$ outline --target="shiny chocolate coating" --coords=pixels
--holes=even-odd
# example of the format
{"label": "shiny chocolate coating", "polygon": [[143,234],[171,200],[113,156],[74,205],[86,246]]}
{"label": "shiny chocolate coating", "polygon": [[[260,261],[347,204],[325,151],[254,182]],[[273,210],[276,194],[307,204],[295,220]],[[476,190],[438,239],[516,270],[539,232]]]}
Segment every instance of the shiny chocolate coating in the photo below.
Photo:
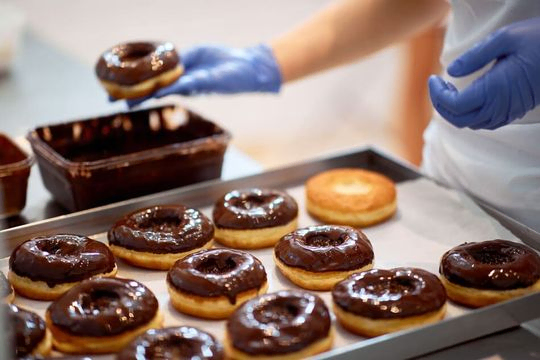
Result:
{"label": "shiny chocolate coating", "polygon": [[12,252],[9,261],[10,270],[20,276],[27,277],[34,281],[43,281],[50,287],[60,284],[80,281],[96,275],[112,272],[116,265],[114,256],[107,245],[83,236],[67,234],[52,235],[36,237],[21,244]]}
{"label": "shiny chocolate coating", "polygon": [[118,221],[111,229],[108,234],[108,243],[132,250],[157,254],[181,253],[202,247],[212,239],[214,234],[214,228],[210,220],[198,210],[189,208],[182,205],[162,205],[141,209],[126,216]]}
{"label": "shiny chocolate coating", "polygon": [[286,235],[276,244],[274,251],[276,258],[287,266],[299,268],[313,272],[347,271],[361,268],[373,262],[374,254],[371,244],[363,232],[348,226],[320,225],[296,230]]}
{"label": "shiny chocolate coating", "polygon": [[161,329],[152,329],[138,337],[124,348],[117,356],[117,360],[139,360],[143,359],[150,360],[166,360],[170,359],[181,360],[220,360],[224,359],[224,353],[222,345],[210,334],[193,327],[184,326],[180,327],[173,327]]}
{"label": "shiny chocolate coating", "polygon": [[231,304],[236,304],[236,297],[243,292],[254,289],[260,289],[267,281],[266,273],[261,261],[248,253],[236,250],[219,248],[198,252],[177,261],[167,274],[167,283],[177,290],[204,297],[215,297],[224,296],[228,298]]}
{"label": "shiny chocolate coating", "polygon": [[5,298],[9,296],[9,295],[13,293],[13,289],[10,283],[6,277],[3,272],[0,272],[0,298]]}
{"label": "shiny chocolate coating", "polygon": [[116,335],[145,325],[155,318],[158,311],[158,301],[152,292],[144,285],[134,280],[115,278],[96,278],[86,280],[75,286],[48,306],[47,312],[50,317],[52,324],[73,335],[98,337]]}
{"label": "shiny chocolate coating", "polygon": [[253,188],[251,189],[235,190],[226,194],[216,202],[213,212],[213,219],[216,226],[220,228],[237,229],[255,229],[272,227],[286,225],[297,217],[298,213],[298,206],[295,200],[289,195],[284,192],[274,190]]}
{"label": "shiny chocolate coating", "polygon": [[446,303],[446,290],[436,275],[424,270],[415,268],[396,268],[389,270],[375,269],[351,275],[346,279],[336,284],[331,292],[334,303],[342,309],[360,316],[375,319],[385,319],[402,318],[429,313],[440,309]]}
{"label": "shiny chocolate coating", "polygon": [[540,279],[540,256],[525,245],[507,240],[492,240],[481,242],[466,243],[453,248],[442,256],[439,271],[448,281],[459,285],[478,289],[497,290],[508,290],[529,287]]}
{"label": "shiny chocolate coating", "polygon": [[166,42],[132,42],[117,45],[106,51],[100,56],[95,67],[96,74],[99,79],[121,85],[134,85],[173,69],[179,64],[180,59],[172,43]]}
{"label": "shiny chocolate coating", "polygon": [[280,291],[275,293],[265,294],[246,302],[231,315],[227,323],[227,330],[229,338],[234,348],[252,355],[274,355],[285,354],[298,351],[328,336],[331,328],[331,322],[329,312],[322,299],[316,295],[303,291]]}
{"label": "shiny chocolate coating", "polygon": [[46,326],[45,322],[41,317],[34,313],[20,308],[14,305],[3,305],[3,311],[7,314],[5,327],[7,334],[7,339],[9,339],[14,346],[15,354],[17,358],[31,354],[44,338],[46,334]]}

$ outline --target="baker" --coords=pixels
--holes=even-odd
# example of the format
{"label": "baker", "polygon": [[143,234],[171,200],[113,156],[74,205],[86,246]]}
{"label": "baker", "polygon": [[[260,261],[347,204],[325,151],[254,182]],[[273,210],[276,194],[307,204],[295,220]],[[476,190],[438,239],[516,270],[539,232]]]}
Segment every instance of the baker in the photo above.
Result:
{"label": "baker", "polygon": [[[522,0],[452,0],[450,17],[441,59],[445,71],[443,76],[431,76],[428,84],[432,103],[437,112],[425,132],[422,169],[426,174],[454,187],[467,191],[535,229],[540,230],[540,109],[536,107],[540,102],[540,1]],[[443,0],[342,0],[332,4],[293,30],[267,44],[243,48],[232,48],[224,46],[196,46],[183,52],[181,57],[186,72],[175,83],[154,93],[153,98],[172,94],[191,95],[207,93],[279,92],[284,84],[330,68],[349,63],[371,54],[389,45],[412,37],[444,20],[450,4]],[[138,98],[132,105],[143,100]]]}

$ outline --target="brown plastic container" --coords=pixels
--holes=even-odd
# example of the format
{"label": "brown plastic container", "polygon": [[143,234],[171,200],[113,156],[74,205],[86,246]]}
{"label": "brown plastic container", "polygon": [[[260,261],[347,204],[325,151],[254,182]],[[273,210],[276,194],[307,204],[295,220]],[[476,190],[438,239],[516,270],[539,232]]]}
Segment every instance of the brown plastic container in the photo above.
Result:
{"label": "brown plastic container", "polygon": [[0,134],[0,218],[3,218],[18,214],[24,209],[26,202],[26,198],[28,179],[33,161],[33,157],[27,154],[23,151],[12,141],[6,135]]}
{"label": "brown plastic container", "polygon": [[224,155],[231,135],[225,130],[191,111],[171,105],[99,117],[39,128],[29,133],[28,137],[36,157],[44,184],[58,202],[71,211],[81,210],[121,200],[220,177]]}

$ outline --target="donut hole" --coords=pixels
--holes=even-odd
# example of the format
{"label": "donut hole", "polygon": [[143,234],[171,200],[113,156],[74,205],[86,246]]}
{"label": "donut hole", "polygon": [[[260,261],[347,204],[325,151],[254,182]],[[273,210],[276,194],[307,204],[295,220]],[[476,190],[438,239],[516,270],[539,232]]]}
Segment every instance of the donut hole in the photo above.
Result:
{"label": "donut hole", "polygon": [[327,235],[323,234],[313,234],[305,237],[304,242],[306,245],[316,247],[333,247],[338,246],[342,244],[346,241],[347,237],[345,234],[342,234],[337,237],[331,237]]}
{"label": "donut hole", "polygon": [[128,62],[135,61],[139,59],[143,58],[151,54],[155,49],[154,45],[150,44],[137,44],[137,46],[126,47],[124,51],[118,56],[122,62]]}
{"label": "donut hole", "polygon": [[300,313],[300,309],[296,305],[288,303],[271,303],[263,306],[254,313],[255,318],[261,323],[265,323],[286,324],[291,323]]}
{"label": "donut hole", "polygon": [[419,286],[418,281],[412,278],[399,276],[399,277],[386,278],[381,281],[374,283],[370,284],[364,288],[357,286],[354,290],[359,293],[365,291],[380,296],[396,294],[401,294],[413,292]]}
{"label": "donut hole", "polygon": [[45,240],[47,241],[42,241],[37,245],[38,249],[47,255],[57,256],[60,255],[64,256],[75,255],[79,255],[79,245],[71,241]]}
{"label": "donut hole", "polygon": [[202,273],[207,274],[213,274],[218,275],[222,274],[227,273],[233,270],[237,267],[237,263],[230,257],[223,259],[211,257],[207,258],[196,266],[196,270]]}
{"label": "donut hole", "polygon": [[501,247],[493,248],[487,247],[482,249],[473,249],[469,251],[470,254],[475,260],[484,264],[495,265],[501,265],[507,263],[513,262],[515,258],[523,253],[520,249],[514,248],[499,248]]}
{"label": "donut hole", "polygon": [[239,197],[232,200],[231,202],[234,207],[244,210],[250,210],[255,208],[259,208],[272,201],[276,198],[272,196],[266,196],[251,194],[245,196]]}
{"label": "donut hole", "polygon": [[111,303],[118,302],[120,298],[116,292],[110,290],[102,289],[94,289],[89,293],[83,296],[81,300],[81,305],[85,313],[94,314],[98,314],[107,308],[111,307]]}
{"label": "donut hole", "polygon": [[176,337],[172,338],[163,338],[158,342],[152,344],[153,358],[160,359],[173,359],[198,358],[201,354],[201,348],[202,344],[200,342],[193,339],[188,339]]}
{"label": "donut hole", "polygon": [[137,220],[137,226],[143,230],[149,230],[161,232],[170,232],[178,228],[183,225],[185,221],[177,215],[169,214],[157,214],[153,216],[148,216]]}

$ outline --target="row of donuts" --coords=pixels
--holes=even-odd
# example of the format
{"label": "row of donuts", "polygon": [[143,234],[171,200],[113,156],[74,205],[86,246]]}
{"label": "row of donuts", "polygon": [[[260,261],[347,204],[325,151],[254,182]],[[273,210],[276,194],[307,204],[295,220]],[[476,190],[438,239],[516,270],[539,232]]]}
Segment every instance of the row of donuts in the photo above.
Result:
{"label": "row of donuts", "polygon": [[[281,237],[274,250],[276,264],[285,275],[300,286],[313,289],[330,289],[337,282],[346,277],[352,272],[358,272],[371,268],[373,260],[373,252],[370,244],[364,234],[359,231],[347,227],[327,226],[322,226],[298,230]],[[366,322],[362,317],[353,317],[362,311],[357,308],[369,308],[369,301],[365,300],[376,298],[379,306],[374,308],[383,314],[388,309],[394,311],[394,318],[403,318],[412,316],[406,310],[380,303],[381,296],[398,295],[405,298],[408,293],[416,293],[420,284],[434,283],[427,287],[432,290],[428,293],[420,291],[423,297],[428,298],[429,302],[437,305],[433,311],[428,311],[435,319],[444,316],[445,296],[436,301],[429,297],[435,293],[440,295],[444,290],[435,276],[419,269],[395,269],[391,271],[379,270],[373,270],[353,275],[348,279],[335,286],[333,293],[334,311],[338,319],[348,329],[355,331],[354,325]],[[521,295],[531,290],[528,285],[523,290],[523,285],[528,283],[524,275],[528,270],[531,274],[530,278],[538,280],[540,276],[537,255],[524,246],[509,242],[496,241],[483,243],[479,249],[467,248],[464,256],[468,256],[478,260],[477,267],[485,263],[499,266],[495,272],[499,277],[495,276],[493,282],[501,284],[501,279],[506,279],[505,286],[522,293],[513,296]],[[250,255],[236,251],[237,255],[244,254],[231,261],[231,253],[221,257],[203,256],[199,254],[225,251],[236,252],[232,250],[214,249],[209,251],[198,253],[187,258],[199,259],[199,263],[192,261],[192,265],[199,270],[193,272],[201,274],[204,282],[204,275],[213,274],[217,278],[222,278],[232,270],[238,268],[237,264],[260,264],[261,273],[265,273],[261,263]],[[150,217],[150,221],[144,220],[138,230],[145,229],[151,229],[151,233],[162,232],[169,235],[176,226],[182,224],[182,220],[166,214],[164,216]],[[256,213],[260,212],[261,205],[266,202],[260,199],[254,198],[242,202],[242,208]],[[510,268],[502,269],[499,265],[523,261],[523,252],[527,255],[524,262],[533,265],[524,271]],[[264,315],[269,319],[276,316],[281,320],[288,312],[275,305],[272,310],[276,314]],[[60,251],[60,244],[52,244],[47,250],[48,254]],[[521,283],[517,284],[508,279],[512,274],[509,270],[514,271]],[[352,294],[359,299],[352,301],[343,299]],[[324,340],[318,339],[317,343],[331,344],[329,338]],[[266,291],[264,284],[258,288],[258,294]],[[224,300],[230,303],[235,301],[234,297],[229,294],[229,298]],[[341,258],[337,258],[328,255],[334,253],[341,254]],[[168,274],[166,282],[170,285],[171,272],[176,266]],[[241,304],[245,299],[239,297],[236,304]],[[243,256],[249,256],[253,260],[246,262]],[[170,286],[171,300],[174,306],[174,297]],[[234,345],[233,349],[239,349],[242,345]],[[443,267],[444,260],[441,265],[441,273],[444,274]],[[367,319],[369,324],[369,318],[378,317],[371,314]],[[273,199],[278,203],[283,201],[279,199]],[[364,291],[364,297],[357,294]],[[211,307],[202,305],[199,309]],[[287,269],[292,269],[291,273],[287,274]],[[536,258],[530,256],[528,252],[532,253]],[[179,283],[187,283],[184,279]],[[201,286],[191,286],[196,289]],[[342,294],[341,298],[335,294]],[[143,213],[150,212],[146,209]],[[184,304],[185,300],[178,303]],[[317,280],[314,285],[313,279]],[[200,299],[194,302],[199,303]]]}

